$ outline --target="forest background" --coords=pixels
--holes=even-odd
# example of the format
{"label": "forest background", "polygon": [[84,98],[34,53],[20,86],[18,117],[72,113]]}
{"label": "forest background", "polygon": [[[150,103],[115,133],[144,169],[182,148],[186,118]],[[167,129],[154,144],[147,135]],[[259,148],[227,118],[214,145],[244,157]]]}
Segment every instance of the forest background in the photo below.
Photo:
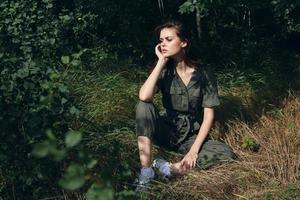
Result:
{"label": "forest background", "polygon": [[[163,0],[154,1],[144,0],[87,0],[83,1],[77,0],[1,0],[0,5],[0,162],[0,200],[15,199],[86,199],[90,200],[133,199],[300,199],[300,94],[300,2],[296,0]],[[138,89],[147,76],[147,66],[155,58],[154,47],[157,42],[153,30],[160,23],[170,18],[182,20],[191,29],[193,44],[191,51],[203,62],[210,64],[218,77],[221,105],[217,110],[216,122],[211,134],[216,139],[222,140],[231,145],[239,158],[238,162],[215,167],[207,171],[195,170],[166,184],[162,179],[156,181],[147,197],[136,195],[133,191],[132,183],[139,169],[137,148],[134,132],[134,107],[137,101]],[[154,151],[167,159],[176,160],[181,156],[155,146]],[[160,106],[159,96],[154,101]]]}

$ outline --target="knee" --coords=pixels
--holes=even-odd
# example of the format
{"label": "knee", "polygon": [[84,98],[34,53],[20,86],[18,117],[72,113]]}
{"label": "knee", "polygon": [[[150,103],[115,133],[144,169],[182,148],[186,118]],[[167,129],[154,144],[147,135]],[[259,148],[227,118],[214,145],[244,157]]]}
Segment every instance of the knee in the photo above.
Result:
{"label": "knee", "polygon": [[138,142],[138,146],[141,147],[142,147],[142,149],[145,147],[147,147],[151,145],[151,139],[147,136],[138,136],[138,140],[137,138]]}
{"label": "knee", "polygon": [[152,136],[154,133],[156,129],[157,113],[153,103],[148,103],[140,101],[139,101],[136,106],[136,132],[137,136],[147,136],[148,138],[152,138]]}
{"label": "knee", "polygon": [[151,102],[146,102],[139,100],[137,104],[136,105],[136,115],[144,114],[148,112],[152,112],[150,111],[154,109],[154,104]]}

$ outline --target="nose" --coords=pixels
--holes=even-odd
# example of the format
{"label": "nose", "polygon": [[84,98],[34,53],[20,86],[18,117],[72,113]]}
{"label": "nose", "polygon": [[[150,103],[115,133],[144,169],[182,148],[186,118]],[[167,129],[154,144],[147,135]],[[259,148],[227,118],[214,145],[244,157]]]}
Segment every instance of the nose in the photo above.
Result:
{"label": "nose", "polygon": [[166,46],[165,40],[161,41],[161,46],[164,47]]}

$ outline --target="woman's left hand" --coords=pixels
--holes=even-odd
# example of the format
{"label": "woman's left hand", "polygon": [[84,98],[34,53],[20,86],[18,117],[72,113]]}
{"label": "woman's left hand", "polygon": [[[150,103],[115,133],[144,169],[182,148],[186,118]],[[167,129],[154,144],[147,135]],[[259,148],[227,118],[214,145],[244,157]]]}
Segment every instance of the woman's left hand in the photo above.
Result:
{"label": "woman's left hand", "polygon": [[198,156],[198,152],[191,149],[184,157],[181,161],[180,163],[183,169],[186,170],[195,168]]}

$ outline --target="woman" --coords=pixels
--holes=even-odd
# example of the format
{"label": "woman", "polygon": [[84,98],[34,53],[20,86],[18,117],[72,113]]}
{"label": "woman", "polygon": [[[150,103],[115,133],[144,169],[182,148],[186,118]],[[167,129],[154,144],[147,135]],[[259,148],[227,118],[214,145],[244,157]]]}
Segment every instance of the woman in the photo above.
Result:
{"label": "woman", "polygon": [[[214,118],[214,107],[219,105],[216,82],[212,74],[208,68],[191,60],[188,55],[188,51],[190,44],[189,33],[185,28],[182,23],[175,21],[170,21],[160,26],[156,29],[159,37],[159,44],[156,45],[155,52],[158,59],[152,71],[147,79],[140,89],[139,94],[139,102],[136,108],[136,131],[138,138],[139,155],[141,164],[141,172],[138,179],[138,184],[141,186],[148,184],[154,177],[155,173],[153,168],[157,168],[160,173],[164,176],[169,176],[173,173],[180,173],[198,166],[204,169],[209,167],[217,163],[222,160],[228,160],[233,159],[234,155],[230,147],[220,142],[209,140],[207,138],[209,131],[212,126]],[[153,141],[165,147],[181,152],[185,155],[180,162],[172,164],[162,159],[155,159],[152,164],[152,154],[151,149]],[[164,112],[160,114],[152,102],[154,96],[158,91],[162,92]]]}

